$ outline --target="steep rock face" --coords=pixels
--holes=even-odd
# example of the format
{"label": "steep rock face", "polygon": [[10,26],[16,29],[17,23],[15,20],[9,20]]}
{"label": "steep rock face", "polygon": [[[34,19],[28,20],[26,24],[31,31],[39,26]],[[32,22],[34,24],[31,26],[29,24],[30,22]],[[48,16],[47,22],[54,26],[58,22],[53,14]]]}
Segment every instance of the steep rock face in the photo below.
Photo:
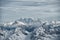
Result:
{"label": "steep rock face", "polygon": [[2,25],[0,25],[0,40],[60,40],[60,22],[56,21],[50,21],[52,22],[37,20],[39,19],[35,20],[31,19],[32,18],[26,19],[27,18],[20,20],[22,19],[20,19],[14,22],[6,23]]}

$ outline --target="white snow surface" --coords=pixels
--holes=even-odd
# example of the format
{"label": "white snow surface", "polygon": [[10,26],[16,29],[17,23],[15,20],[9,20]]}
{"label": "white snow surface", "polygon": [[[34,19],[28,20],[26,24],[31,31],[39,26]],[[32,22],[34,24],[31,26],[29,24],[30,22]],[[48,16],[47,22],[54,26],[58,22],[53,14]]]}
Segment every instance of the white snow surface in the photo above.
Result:
{"label": "white snow surface", "polygon": [[28,19],[30,18],[27,19],[26,17],[26,20],[22,19],[23,20],[20,19],[16,21],[7,23],[5,23],[2,25],[0,25],[0,40],[60,40],[60,21],[49,21],[51,22],[47,21],[43,21],[36,19],[38,20]]}

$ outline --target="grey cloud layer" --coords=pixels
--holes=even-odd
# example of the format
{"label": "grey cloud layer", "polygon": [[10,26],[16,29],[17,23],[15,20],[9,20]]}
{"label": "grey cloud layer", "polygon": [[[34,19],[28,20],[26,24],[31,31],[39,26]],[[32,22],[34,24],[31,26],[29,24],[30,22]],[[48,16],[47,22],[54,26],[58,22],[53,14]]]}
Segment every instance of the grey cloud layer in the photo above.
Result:
{"label": "grey cloud layer", "polygon": [[48,18],[54,19],[58,18],[59,20],[60,14],[59,16],[60,12],[60,8],[59,10],[60,6],[59,2],[60,3],[58,0],[57,0],[4,0],[0,1],[1,6],[0,7],[2,10],[1,9],[2,19],[5,19],[2,21],[14,20],[21,17],[33,17],[37,18],[36,17],[46,18],[50,19]]}
{"label": "grey cloud layer", "polygon": [[14,0],[16,1],[12,0],[8,1],[10,0],[6,1],[8,0],[2,1],[4,0],[0,1],[2,7],[3,6],[39,6],[52,5],[58,5],[60,2],[55,0],[55,1],[50,2],[48,1],[37,2],[33,1],[22,1],[16,0],[18,1]]}

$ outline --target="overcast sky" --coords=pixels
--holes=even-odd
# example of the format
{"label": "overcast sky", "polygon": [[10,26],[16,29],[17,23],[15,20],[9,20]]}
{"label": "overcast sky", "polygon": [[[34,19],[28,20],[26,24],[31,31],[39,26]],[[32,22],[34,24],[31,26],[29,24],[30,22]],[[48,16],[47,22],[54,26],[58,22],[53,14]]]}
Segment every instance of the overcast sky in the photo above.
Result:
{"label": "overcast sky", "polygon": [[60,15],[60,4],[59,6],[60,1],[58,0],[0,0],[0,5],[1,3],[0,10],[1,8],[2,19],[5,19],[2,21],[10,21],[15,20],[21,17],[28,17],[39,18],[37,17],[41,18],[48,19],[46,18],[50,19],[52,19],[50,18],[55,19],[60,17],[59,13]]}

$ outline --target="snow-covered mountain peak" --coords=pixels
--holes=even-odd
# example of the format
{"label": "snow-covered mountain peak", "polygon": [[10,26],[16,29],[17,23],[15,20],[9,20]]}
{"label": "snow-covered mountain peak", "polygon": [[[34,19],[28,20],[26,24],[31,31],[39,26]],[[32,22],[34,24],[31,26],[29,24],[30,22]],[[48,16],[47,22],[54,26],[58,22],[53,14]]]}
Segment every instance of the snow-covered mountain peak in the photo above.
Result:
{"label": "snow-covered mountain peak", "polygon": [[19,26],[23,25],[27,25],[27,24],[19,21],[15,21],[15,22],[4,23],[4,26],[8,26],[15,25]]}
{"label": "snow-covered mountain peak", "polygon": [[25,19],[20,19],[13,22],[5,23],[3,24],[5,25],[0,25],[0,30],[3,30],[1,31],[0,32],[0,39],[2,40],[6,39],[4,40],[60,40],[60,21],[41,21],[40,19],[36,19],[34,20],[33,18],[33,20],[30,18],[23,18]]}
{"label": "snow-covered mountain peak", "polygon": [[27,25],[27,24],[20,21],[16,21],[12,24],[15,25]]}

